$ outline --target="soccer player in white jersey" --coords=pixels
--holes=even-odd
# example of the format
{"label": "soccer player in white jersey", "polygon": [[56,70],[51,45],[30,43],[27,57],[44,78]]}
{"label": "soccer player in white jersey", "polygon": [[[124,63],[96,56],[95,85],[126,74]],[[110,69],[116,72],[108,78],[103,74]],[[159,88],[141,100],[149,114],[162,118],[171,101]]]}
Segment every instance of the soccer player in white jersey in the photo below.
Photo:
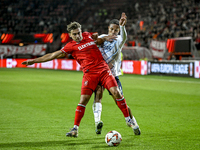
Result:
{"label": "soccer player in white jersey", "polygon": [[[116,36],[117,36],[117,39],[111,42],[105,41],[99,48],[101,52],[104,59],[109,66],[113,75],[114,75],[121,93],[123,96],[122,86],[120,81],[118,77],[119,76],[121,75],[121,54],[122,48],[126,41],[127,37],[126,28],[125,30],[125,25],[127,21],[127,17],[126,17],[125,13],[122,13],[120,20],[114,19],[110,21],[108,28],[108,35],[107,34],[103,34],[98,37],[101,38],[109,35]],[[101,101],[103,94],[104,89],[102,86],[98,86],[95,92],[94,100],[93,107],[92,105],[94,115],[96,131],[96,134],[101,134],[101,132],[103,125],[103,121],[102,123],[101,118],[102,106]],[[130,121],[133,122],[134,126],[131,126],[135,134],[136,135],[140,135],[141,133],[138,125],[135,118],[132,114],[130,108],[128,107],[129,112],[131,119]],[[112,97],[114,98],[110,92],[109,92]],[[120,31],[120,35],[118,35],[119,33]],[[129,126],[131,125],[126,124]]]}

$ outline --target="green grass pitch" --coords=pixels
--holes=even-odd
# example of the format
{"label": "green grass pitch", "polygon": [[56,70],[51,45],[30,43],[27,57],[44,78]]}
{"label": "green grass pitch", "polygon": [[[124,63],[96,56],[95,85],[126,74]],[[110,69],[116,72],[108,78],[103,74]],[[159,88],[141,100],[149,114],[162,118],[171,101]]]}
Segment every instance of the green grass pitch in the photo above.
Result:
{"label": "green grass pitch", "polygon": [[[96,135],[95,131],[93,114],[92,110],[93,96],[88,104],[79,128],[79,134],[78,138],[71,138],[64,136],[73,126],[75,111],[77,105],[79,101],[82,76],[82,72],[71,71],[19,68],[10,69],[0,68],[0,149],[23,150],[27,149],[36,150],[86,150],[93,149],[146,150],[195,150],[200,149],[200,79],[181,77],[153,76],[153,75],[144,76],[136,75],[124,75],[120,77],[122,83],[125,98],[140,126],[142,135],[136,137],[130,127],[127,127],[123,115],[107,92],[105,91],[102,103],[103,107],[102,116],[102,120],[104,124],[103,130],[101,135]],[[108,147],[104,140],[106,133],[111,130],[115,130],[121,133],[122,137],[122,143],[117,147]]]}

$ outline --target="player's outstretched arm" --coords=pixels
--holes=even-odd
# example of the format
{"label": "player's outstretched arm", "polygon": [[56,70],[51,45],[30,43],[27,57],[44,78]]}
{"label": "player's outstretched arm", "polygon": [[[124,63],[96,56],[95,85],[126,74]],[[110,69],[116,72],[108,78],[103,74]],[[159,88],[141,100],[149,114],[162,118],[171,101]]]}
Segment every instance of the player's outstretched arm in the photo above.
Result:
{"label": "player's outstretched arm", "polygon": [[125,13],[123,12],[120,19],[119,24],[119,25],[124,26],[125,26],[127,21],[127,17]]}
{"label": "player's outstretched arm", "polygon": [[65,55],[66,54],[61,51],[59,49],[58,51],[51,53],[49,53],[43,56],[38,58],[32,59],[22,62],[22,64],[27,66],[30,65],[34,64],[35,63],[40,63],[45,62],[58,58],[64,57]]}
{"label": "player's outstretched arm", "polygon": [[117,38],[117,36],[113,36],[109,35],[107,36],[105,36],[101,38],[99,38],[95,41],[97,45],[101,45],[104,41],[110,41],[111,42]]}
{"label": "player's outstretched arm", "polygon": [[120,27],[120,35],[122,40],[120,40],[119,44],[120,50],[122,48],[125,43],[127,39],[127,33],[125,27],[127,21],[127,17],[125,13],[123,12],[120,19],[119,23]]}

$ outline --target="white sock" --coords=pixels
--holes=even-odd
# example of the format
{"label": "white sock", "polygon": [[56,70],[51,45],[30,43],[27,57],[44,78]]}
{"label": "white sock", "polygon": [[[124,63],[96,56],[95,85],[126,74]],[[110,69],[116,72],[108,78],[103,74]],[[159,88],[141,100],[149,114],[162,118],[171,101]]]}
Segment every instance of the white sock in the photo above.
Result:
{"label": "white sock", "polygon": [[80,126],[75,125],[74,124],[74,127],[77,131],[79,127]]}
{"label": "white sock", "polygon": [[131,120],[130,116],[126,117],[125,116],[125,121],[128,122],[129,120],[130,118]]}
{"label": "white sock", "polygon": [[137,124],[137,122],[134,116],[132,118],[133,122]]}
{"label": "white sock", "polygon": [[94,102],[92,106],[94,115],[95,125],[101,120],[102,104],[100,103],[96,103]]}

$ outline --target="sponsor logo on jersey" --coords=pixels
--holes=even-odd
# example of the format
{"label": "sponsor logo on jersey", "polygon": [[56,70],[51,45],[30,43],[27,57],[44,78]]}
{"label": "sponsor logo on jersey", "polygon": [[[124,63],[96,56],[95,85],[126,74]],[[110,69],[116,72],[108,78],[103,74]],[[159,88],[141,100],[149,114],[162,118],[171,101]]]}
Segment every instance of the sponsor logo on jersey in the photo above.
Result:
{"label": "sponsor logo on jersey", "polygon": [[93,41],[91,42],[89,42],[78,47],[79,50],[83,50],[82,49],[92,45],[95,45],[95,42]]}

